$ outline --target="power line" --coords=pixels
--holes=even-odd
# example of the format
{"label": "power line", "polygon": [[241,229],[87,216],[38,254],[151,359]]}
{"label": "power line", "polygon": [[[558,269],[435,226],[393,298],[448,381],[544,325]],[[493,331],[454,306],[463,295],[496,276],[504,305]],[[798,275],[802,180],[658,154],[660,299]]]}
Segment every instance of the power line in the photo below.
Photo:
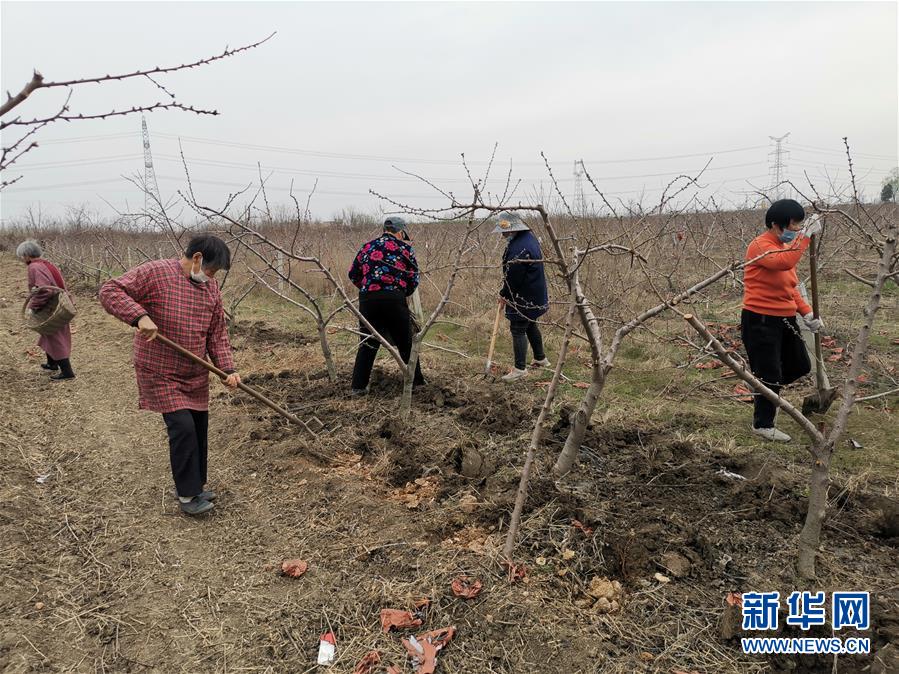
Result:
{"label": "power line", "polygon": [[[813,146],[795,144],[792,146],[809,152],[824,153],[828,153],[840,155],[846,158],[846,153],[845,149],[841,150],[830,149]],[[895,155],[882,155],[867,153],[862,153],[851,151],[851,155],[854,157],[862,157],[887,160],[896,161],[899,154]]]}
{"label": "power line", "polygon": [[[291,148],[254,144],[242,143],[190,136],[180,136],[172,134],[156,134],[162,137],[198,143],[292,154],[298,154],[330,159],[346,159],[372,161],[391,161],[427,164],[460,165],[461,159],[448,160],[375,155],[327,152],[296,148]],[[760,145],[707,152],[640,158],[584,160],[589,164],[630,163],[687,158],[706,157],[713,155],[741,152],[762,149],[767,146]],[[489,160],[465,160],[470,165],[487,165]],[[531,161],[529,162],[513,162],[517,165],[543,165],[543,162]]]}
{"label": "power line", "polygon": [[85,142],[93,140],[109,140],[123,138],[133,138],[133,133],[128,132],[126,133],[103,134],[75,137],[60,139],[41,140],[39,144],[43,145],[76,143]]}
{"label": "power line", "polygon": [[[155,133],[157,137],[188,140],[194,142],[267,150],[292,153],[312,153],[328,158],[364,158],[382,161],[406,161],[423,163],[436,162],[459,164],[458,160],[417,159],[371,155],[347,154],[254,144],[239,143],[215,139],[163,133]],[[743,152],[761,149],[769,146],[761,145],[682,154],[635,158],[585,160],[590,164],[632,163],[687,158],[706,157],[714,155]],[[58,139],[42,140],[41,145],[77,143],[133,137],[132,133],[115,133],[111,134],[100,134]],[[811,152],[845,156],[845,150],[793,143],[793,147]],[[852,156],[895,161],[897,156],[852,151]],[[515,162],[519,164],[542,165],[542,162]],[[481,160],[468,162],[472,164],[487,164]]]}
{"label": "power line", "polygon": [[[23,192],[72,188],[114,183],[120,183],[127,179],[123,176],[97,180],[73,182],[42,186],[11,187],[4,190],[4,195],[14,192]],[[242,188],[247,186],[250,182],[231,182],[191,178],[192,183],[213,185],[234,188]],[[635,194],[664,190],[667,185],[661,184],[657,186],[647,186],[639,189],[618,191],[603,191],[608,195]],[[367,192],[356,192],[316,189],[315,194],[325,194],[337,196],[374,196]],[[390,197],[419,199],[424,198],[446,198],[441,195],[434,193],[420,194],[391,194]],[[764,174],[726,179],[717,184],[759,179],[764,178]],[[184,181],[184,176],[157,175],[158,180],[179,182]],[[266,186],[267,191],[290,192],[290,187]],[[308,193],[310,191],[299,188],[294,188],[294,192]],[[526,183],[531,185],[536,183]]]}
{"label": "power line", "polygon": [[[848,164],[829,164],[809,158],[804,158],[800,156],[795,158],[795,164],[801,166],[816,168],[822,168],[838,170],[844,170],[848,171]],[[871,173],[889,174],[894,169],[877,168],[860,166],[854,163],[853,167],[856,173],[862,172]]]}
{"label": "power line", "polygon": [[45,162],[30,164],[15,164],[15,170],[38,170],[64,168],[74,166],[108,163],[141,158],[142,154],[132,153],[120,155],[112,155],[93,158],[70,160],[65,160],[54,162]]}
{"label": "power line", "polygon": [[61,189],[65,189],[74,187],[113,183],[124,179],[121,177],[115,178],[105,179],[48,185],[21,187],[11,187],[3,189],[4,199],[7,192],[13,193],[14,188],[16,193],[21,192],[46,190]]}
{"label": "power line", "polygon": [[[419,179],[410,176],[344,172],[310,169],[300,169],[262,164],[264,169],[294,174],[342,179],[363,179],[402,182],[420,182]],[[120,162],[128,160],[140,159],[142,155],[138,153],[110,155],[80,159],[26,164],[16,164],[16,169],[33,171]],[[255,170],[258,165],[253,163],[197,158],[189,159],[190,164],[228,168],[245,168]],[[847,165],[826,163],[814,158],[791,154],[794,166],[810,168],[824,168],[838,170],[847,169]],[[654,177],[661,177],[694,172],[698,169],[658,173],[599,176],[593,179],[600,181],[607,181]],[[767,162],[760,161],[707,168],[706,172],[760,165]],[[888,174],[893,169],[886,169],[856,165],[856,170],[861,173],[873,173]],[[467,178],[431,177],[431,181],[438,183],[468,183]],[[176,155],[157,154],[155,160],[181,163],[181,157]],[[546,180],[545,177],[538,178],[521,177],[522,182]],[[559,182],[571,182],[574,178],[558,177]],[[504,176],[491,179],[495,182],[504,181]]]}
{"label": "power line", "polygon": [[[422,182],[416,177],[349,173],[288,168],[261,164],[263,169],[310,176],[315,177],[327,177],[395,181]],[[622,175],[616,176],[600,176],[594,177],[594,181],[607,181],[655,177],[673,177],[677,175],[691,175],[699,172],[702,168],[694,168],[680,171],[675,170],[658,173]],[[247,168],[256,170],[259,165],[239,162],[230,162],[223,160],[211,160],[186,158],[189,167],[192,164],[236,168]],[[708,168],[705,172],[716,171],[764,165],[765,160]],[[428,178],[435,183],[463,183],[468,184],[468,178]],[[164,161],[181,163],[183,159],[179,156],[161,154],[156,156]],[[538,182],[547,178],[519,177],[514,179],[526,182]],[[558,178],[558,182],[570,182],[575,178]],[[494,177],[493,182],[504,182],[506,178]]]}

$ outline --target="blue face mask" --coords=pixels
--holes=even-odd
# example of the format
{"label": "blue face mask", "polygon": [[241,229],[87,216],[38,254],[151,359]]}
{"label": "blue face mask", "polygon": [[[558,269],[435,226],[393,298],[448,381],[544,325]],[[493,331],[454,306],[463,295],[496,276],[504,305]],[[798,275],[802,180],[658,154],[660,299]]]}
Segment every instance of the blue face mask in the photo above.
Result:
{"label": "blue face mask", "polygon": [[784,230],[779,236],[780,240],[785,243],[789,243],[795,240],[798,234],[797,231],[788,230]]}

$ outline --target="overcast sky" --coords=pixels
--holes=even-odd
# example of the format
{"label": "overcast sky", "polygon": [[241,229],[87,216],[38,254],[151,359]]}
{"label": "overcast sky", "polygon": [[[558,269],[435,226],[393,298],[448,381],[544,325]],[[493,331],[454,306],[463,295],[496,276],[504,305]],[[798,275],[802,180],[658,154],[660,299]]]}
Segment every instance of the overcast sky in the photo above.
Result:
{"label": "overcast sky", "polygon": [[[219,205],[228,191],[258,179],[257,161],[269,175],[270,201],[285,202],[291,179],[301,199],[319,177],[312,213],[326,219],[347,206],[375,213],[379,207],[369,188],[417,206],[440,207],[446,200],[396,169],[421,173],[442,186],[468,194],[458,156],[463,151],[479,172],[497,142],[499,175],[511,164],[524,198],[549,185],[539,152],[546,152],[568,197],[575,193],[574,160],[581,159],[602,188],[619,199],[652,201],[674,174],[697,171],[711,158],[702,195],[715,194],[724,203],[742,203],[747,192],[769,185],[771,137],[788,133],[787,177],[800,181],[804,170],[821,182],[826,174],[842,185],[847,178],[841,138],[849,136],[861,185],[872,198],[889,169],[897,164],[897,6],[896,2],[709,3],[223,3],[48,3],[3,1],[2,6],[2,90],[19,91],[36,67],[49,80],[61,80],[191,61],[278,33],[262,47],[214,64],[160,79],[180,102],[221,112],[217,118],[167,110],[147,115],[160,191],[168,199],[185,183],[178,153],[179,136],[199,198]],[[62,213],[67,205],[86,204],[100,214],[142,207],[144,197],[122,177],[143,171],[139,116],[55,125],[41,131],[41,145],[3,175],[25,177],[0,195],[4,222],[39,204],[46,213]],[[70,109],[87,114],[165,99],[165,94],[147,80],[76,87]],[[65,98],[62,90],[39,91],[16,110],[24,119],[49,114]],[[5,147],[14,137],[3,133]]]}

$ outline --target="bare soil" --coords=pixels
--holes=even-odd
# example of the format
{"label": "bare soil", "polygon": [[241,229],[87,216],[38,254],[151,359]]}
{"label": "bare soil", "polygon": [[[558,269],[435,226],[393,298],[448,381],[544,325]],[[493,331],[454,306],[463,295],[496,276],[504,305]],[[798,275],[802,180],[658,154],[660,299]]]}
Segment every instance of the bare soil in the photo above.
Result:
{"label": "bare soil", "polygon": [[[568,410],[557,409],[538,459],[515,561],[527,567],[526,579],[511,582],[498,557],[526,446],[543,388],[511,389],[432,356],[425,361],[426,386],[415,392],[413,419],[403,422],[396,413],[400,382],[389,360],[378,361],[370,397],[349,398],[349,359],[340,360],[340,382],[328,382],[315,342],[260,323],[237,328],[233,339],[244,379],[307,420],[316,418],[324,428],[314,439],[244,396],[231,396],[214,382],[210,434],[210,486],[220,494],[214,513],[195,520],[179,515],[173,498],[164,429],[160,416],[137,411],[129,329],[104,314],[93,296],[79,295],[73,357],[76,381],[51,385],[41,368],[34,335],[20,327],[17,314],[25,289],[23,267],[4,254],[0,260],[0,667],[9,672],[107,671],[112,672],[314,672],[319,636],[332,628],[338,637],[336,671],[348,673],[371,648],[406,672],[412,671],[397,634],[382,634],[378,617],[381,608],[411,608],[421,596],[431,599],[421,631],[455,625],[457,634],[440,656],[438,672],[832,672],[833,658],[753,658],[740,654],[739,629],[724,603],[728,591],[800,589],[791,571],[805,504],[807,469],[751,447],[732,454],[692,438],[703,419],[685,414],[671,423],[595,424],[587,433],[578,470],[556,483],[548,470],[566,435]],[[820,589],[871,590],[874,656],[842,658],[837,672],[899,672],[898,505],[871,480],[864,485],[835,484],[820,559]],[[602,614],[587,605],[587,590],[596,576],[621,581],[624,591],[619,612]],[[449,585],[460,574],[481,578],[484,589],[476,599],[457,599]],[[297,580],[279,574],[282,559],[306,559],[310,570]]]}

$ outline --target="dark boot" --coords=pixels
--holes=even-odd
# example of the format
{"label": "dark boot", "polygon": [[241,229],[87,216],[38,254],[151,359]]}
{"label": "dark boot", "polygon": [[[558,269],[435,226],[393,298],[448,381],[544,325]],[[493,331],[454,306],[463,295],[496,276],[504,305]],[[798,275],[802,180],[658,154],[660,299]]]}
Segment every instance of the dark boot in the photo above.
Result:
{"label": "dark boot", "polygon": [[73,379],[75,378],[75,374],[72,369],[69,358],[67,358],[56,361],[61,371],[57,374],[49,376],[52,381],[59,381]]}
{"label": "dark boot", "polygon": [[47,354],[46,359],[46,364],[41,364],[41,368],[47,370],[53,371],[57,371],[59,368],[57,361],[56,361]]}

